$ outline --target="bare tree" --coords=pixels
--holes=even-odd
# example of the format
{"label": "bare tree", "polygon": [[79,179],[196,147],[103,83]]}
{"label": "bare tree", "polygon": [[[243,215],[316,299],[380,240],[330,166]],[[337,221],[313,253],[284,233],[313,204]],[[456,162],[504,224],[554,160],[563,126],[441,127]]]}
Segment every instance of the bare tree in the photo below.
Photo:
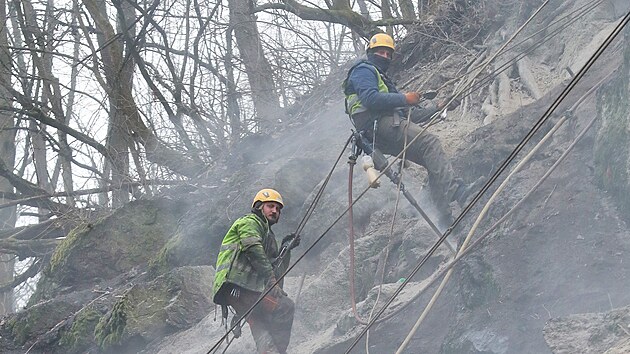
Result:
{"label": "bare tree", "polygon": [[[15,158],[15,126],[13,114],[5,110],[0,110],[0,159],[6,164],[13,166]],[[9,50],[7,22],[5,21],[0,27],[0,81],[9,82],[12,63]],[[0,285],[9,284],[13,282],[14,263],[14,256],[5,254],[0,256]],[[10,287],[0,291],[0,314],[6,314],[12,312],[14,307],[13,294],[13,289]],[[15,227],[15,207],[0,210],[0,224],[2,229],[9,229]],[[9,92],[0,85],[0,107],[7,107],[12,105]],[[12,184],[5,178],[0,177],[0,194],[13,193],[14,190]],[[0,0],[0,18],[7,19],[6,5],[5,0]],[[0,203],[5,204],[8,199],[0,198]]]}
{"label": "bare tree", "polygon": [[228,5],[230,13],[230,25],[235,36],[237,45],[247,73],[252,92],[252,98],[258,117],[260,129],[263,131],[269,131],[281,117],[281,110],[278,96],[274,82],[270,65],[265,56],[262,46],[260,36],[253,13],[253,2],[250,0],[228,0]]}

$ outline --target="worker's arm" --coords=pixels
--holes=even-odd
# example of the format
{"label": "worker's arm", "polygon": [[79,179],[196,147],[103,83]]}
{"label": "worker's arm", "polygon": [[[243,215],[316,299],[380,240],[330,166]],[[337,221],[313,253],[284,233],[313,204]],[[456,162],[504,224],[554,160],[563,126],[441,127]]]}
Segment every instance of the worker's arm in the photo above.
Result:
{"label": "worker's arm", "polygon": [[252,219],[246,219],[239,227],[238,232],[241,251],[248,259],[256,271],[267,279],[271,278],[273,275],[273,271],[271,263],[264,250],[262,243],[262,232],[267,232],[259,223]]}

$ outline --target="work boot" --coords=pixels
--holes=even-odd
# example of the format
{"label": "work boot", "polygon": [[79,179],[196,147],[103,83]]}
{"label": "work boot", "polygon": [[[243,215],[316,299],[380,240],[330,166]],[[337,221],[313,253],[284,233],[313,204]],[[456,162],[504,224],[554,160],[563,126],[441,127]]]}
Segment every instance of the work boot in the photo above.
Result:
{"label": "work boot", "polygon": [[473,182],[469,184],[465,184],[463,183],[459,185],[456,191],[453,196],[453,200],[456,200],[462,208],[467,205],[468,200],[472,195],[476,193],[480,190],[484,183],[485,178],[486,177],[482,176]]}

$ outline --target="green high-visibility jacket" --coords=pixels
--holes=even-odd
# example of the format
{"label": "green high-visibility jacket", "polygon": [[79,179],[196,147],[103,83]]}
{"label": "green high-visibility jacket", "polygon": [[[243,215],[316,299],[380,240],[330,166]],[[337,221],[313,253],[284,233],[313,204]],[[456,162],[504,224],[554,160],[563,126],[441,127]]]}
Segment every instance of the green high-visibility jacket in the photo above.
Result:
{"label": "green high-visibility jacket", "polygon": [[283,260],[282,264],[274,271],[271,262],[278,256],[279,250],[274,234],[265,218],[254,213],[250,213],[236,220],[232,225],[223,240],[217,259],[215,277],[213,287],[213,301],[218,304],[224,304],[222,288],[227,284],[233,284],[252,291],[260,292],[264,291],[267,282],[274,274],[277,278],[286,270],[289,260],[289,253]]}

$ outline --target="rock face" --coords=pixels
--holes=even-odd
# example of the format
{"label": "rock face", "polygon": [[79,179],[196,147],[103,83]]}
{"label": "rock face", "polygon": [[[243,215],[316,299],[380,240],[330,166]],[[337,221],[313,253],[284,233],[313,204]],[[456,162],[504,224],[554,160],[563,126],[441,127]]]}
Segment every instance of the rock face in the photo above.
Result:
{"label": "rock face", "polygon": [[95,328],[94,333],[98,345],[102,348],[110,348],[115,351],[133,353],[145,348],[148,343],[178,331],[190,328],[197,323],[208,314],[213,306],[211,297],[214,268],[206,266],[187,266],[177,268],[148,282],[135,285],[128,289],[120,299],[116,301],[110,311],[100,319]]}
{"label": "rock face", "polygon": [[177,220],[181,215],[184,206],[184,202],[165,199],[132,202],[95,222],[84,223],[69,234],[53,255],[49,264],[44,271],[36,292],[29,302],[33,304],[70,291],[89,289],[96,284],[103,284],[123,274],[145,265],[166,243],[172,236],[175,231]]}
{"label": "rock face", "polygon": [[544,328],[544,337],[550,348],[554,354],[586,354],[605,353],[609,354],[616,353],[628,353],[630,348],[630,307],[624,307],[604,313],[597,313],[573,315],[565,317],[551,319]]}
{"label": "rock face", "polygon": [[[275,187],[284,195],[287,206],[274,230],[278,238],[295,230],[316,198],[317,191],[327,182],[326,189],[304,227],[301,246],[291,254],[297,260],[307,248],[312,249],[287,276],[285,290],[298,303],[289,353],[343,353],[363,328],[350,309],[348,217],[333,225],[348,205],[346,150],[340,151],[350,132],[338,89],[343,73],[305,103],[318,114],[275,135],[249,137],[199,179],[165,193],[163,198],[138,201],[80,226],[57,249],[38,284],[37,291],[27,309],[0,321],[0,352],[12,353],[119,353],[206,353],[226,332],[210,298],[214,264],[221,239],[233,221],[249,211],[252,197],[259,188]],[[605,76],[623,64],[618,75],[599,91],[597,102],[587,98],[570,119],[522,171],[515,175],[479,225],[484,231],[518,202],[567,148],[588,119],[598,114],[600,121],[546,182],[472,254],[456,266],[453,277],[407,348],[409,353],[628,353],[628,307],[604,314],[578,315],[630,304],[629,282],[630,242],[628,191],[628,103],[630,72],[630,51],[627,40],[623,55],[612,51],[584,79],[541,130],[547,133],[568,107]],[[592,42],[584,33],[597,32],[610,24],[583,21],[580,28],[529,54],[527,78],[541,89],[543,97],[534,100],[516,69],[504,75],[501,86],[507,91],[489,93],[509,96],[510,106],[482,128],[484,93],[472,97],[435,129],[461,178],[470,182],[480,176],[491,176],[564,87],[562,69],[573,64],[580,45]],[[369,190],[354,207],[356,304],[361,321],[373,315],[394,293],[438,238],[428,225],[404,199],[397,201],[395,186],[386,180],[378,190]],[[452,253],[440,246],[384,313],[386,319],[371,328],[369,342],[362,338],[358,348],[368,346],[373,353],[395,353],[438,286],[436,272],[444,268]],[[422,185],[427,173],[417,165],[403,170],[405,185],[429,212],[432,206]],[[467,54],[449,55],[432,85],[439,86],[461,71]],[[247,326],[243,328],[243,337],[231,343],[227,353],[250,353],[256,350]],[[476,205],[448,240],[457,246],[466,235],[481,205]],[[413,58],[428,58],[417,53],[407,56],[403,68],[436,70],[437,63],[414,63]],[[366,190],[363,170],[354,169],[354,199]],[[616,21],[616,8],[592,14],[601,21]],[[393,71],[392,75],[402,80],[419,75]],[[415,46],[418,36],[401,48],[430,48],[425,44]],[[586,2],[563,1],[565,11]],[[498,33],[489,37],[489,47],[502,36]],[[342,158],[326,181],[338,155]],[[487,201],[496,183],[479,202]]]}
{"label": "rock face", "polygon": [[[601,126],[599,127],[594,149],[597,183],[612,195],[616,203],[625,209],[630,208],[630,198],[626,198],[630,193],[630,137],[628,133],[630,129],[630,103],[628,99],[630,92],[630,43],[626,39],[623,54],[623,62],[614,78],[598,93],[598,116],[601,120]],[[626,38],[630,38],[630,29],[625,29]]]}

